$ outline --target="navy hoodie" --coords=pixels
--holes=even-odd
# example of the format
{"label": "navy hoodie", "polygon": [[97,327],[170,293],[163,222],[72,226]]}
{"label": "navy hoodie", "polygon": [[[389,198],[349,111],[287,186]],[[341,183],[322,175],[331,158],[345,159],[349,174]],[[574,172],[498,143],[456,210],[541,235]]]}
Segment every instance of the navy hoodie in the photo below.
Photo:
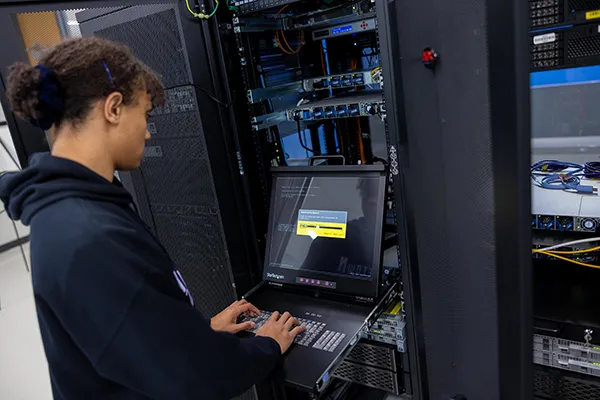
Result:
{"label": "navy hoodie", "polygon": [[174,266],[165,250],[149,231],[132,207],[132,197],[122,186],[110,182],[80,164],[45,153],[34,155],[29,167],[20,172],[3,174],[0,178],[0,194],[10,217],[31,226],[31,255],[33,287],[39,323],[48,363],[54,398],[58,400],[119,399],[153,399],[176,400],[199,399],[227,399],[240,394],[266,377],[274,369],[280,356],[280,347],[273,339],[262,337],[241,339],[231,334],[214,332],[209,324],[191,304],[174,273]]}

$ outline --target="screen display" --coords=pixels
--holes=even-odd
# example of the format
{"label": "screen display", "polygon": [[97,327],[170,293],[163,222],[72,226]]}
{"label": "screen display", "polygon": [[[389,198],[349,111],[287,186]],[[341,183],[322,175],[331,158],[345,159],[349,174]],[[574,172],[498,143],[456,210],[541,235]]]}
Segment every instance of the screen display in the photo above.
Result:
{"label": "screen display", "polygon": [[351,32],[353,29],[352,25],[349,25],[345,26],[334,28],[331,31],[332,35],[336,35],[337,34]]}
{"label": "screen display", "polygon": [[287,177],[275,178],[275,184],[270,231],[271,238],[268,258],[269,276],[284,276],[286,270],[295,270],[306,276],[309,271],[332,276],[342,276],[370,280],[374,266],[374,258],[376,246],[380,247],[381,243],[375,243],[378,210],[383,204],[378,203],[382,182],[379,177]]}

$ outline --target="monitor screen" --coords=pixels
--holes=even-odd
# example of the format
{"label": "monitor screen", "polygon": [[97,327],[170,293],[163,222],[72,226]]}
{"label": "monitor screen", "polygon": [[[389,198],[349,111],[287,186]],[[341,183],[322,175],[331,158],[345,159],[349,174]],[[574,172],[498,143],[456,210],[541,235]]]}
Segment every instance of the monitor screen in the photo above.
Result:
{"label": "monitor screen", "polygon": [[371,282],[377,275],[381,250],[381,235],[384,203],[385,179],[384,174],[346,174],[313,176],[289,174],[275,177],[274,183],[269,231],[270,236],[265,273],[266,280],[278,280],[298,284],[305,284],[331,289],[338,289],[341,282],[348,279]]}

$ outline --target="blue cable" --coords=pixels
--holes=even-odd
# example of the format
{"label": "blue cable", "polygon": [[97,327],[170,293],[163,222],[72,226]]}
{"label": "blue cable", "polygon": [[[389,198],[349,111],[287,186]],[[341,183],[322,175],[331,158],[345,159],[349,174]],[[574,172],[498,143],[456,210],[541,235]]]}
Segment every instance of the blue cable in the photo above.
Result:
{"label": "blue cable", "polygon": [[561,190],[579,193],[596,194],[598,189],[590,185],[581,185],[581,179],[586,176],[584,172],[585,167],[579,164],[556,160],[543,160],[533,164],[530,169],[531,177],[535,185],[545,189],[556,190]]}

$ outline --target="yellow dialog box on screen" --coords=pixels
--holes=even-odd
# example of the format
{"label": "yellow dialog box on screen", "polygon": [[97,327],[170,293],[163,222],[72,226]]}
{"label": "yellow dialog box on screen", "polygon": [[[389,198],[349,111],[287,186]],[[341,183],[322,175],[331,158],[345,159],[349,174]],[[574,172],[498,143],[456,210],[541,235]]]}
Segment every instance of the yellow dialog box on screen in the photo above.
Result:
{"label": "yellow dialog box on screen", "polygon": [[347,219],[347,212],[343,211],[309,210],[300,209],[298,217],[297,230],[298,235],[310,236],[313,240],[319,237],[324,237],[346,239]]}

